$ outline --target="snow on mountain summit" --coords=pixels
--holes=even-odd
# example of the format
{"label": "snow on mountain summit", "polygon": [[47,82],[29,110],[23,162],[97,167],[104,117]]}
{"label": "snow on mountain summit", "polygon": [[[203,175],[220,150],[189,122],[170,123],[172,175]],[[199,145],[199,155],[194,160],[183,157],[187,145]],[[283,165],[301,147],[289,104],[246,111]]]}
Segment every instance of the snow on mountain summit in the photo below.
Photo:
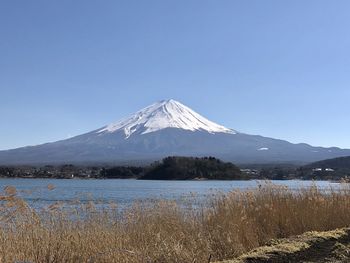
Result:
{"label": "snow on mountain summit", "polygon": [[175,128],[193,131],[206,131],[210,133],[226,133],[235,134],[235,131],[215,123],[205,118],[188,107],[177,101],[170,99],[157,102],[137,112],[133,115],[120,121],[106,126],[96,133],[112,133],[123,130],[127,138],[131,136],[135,132],[143,134],[154,132],[167,128]]}

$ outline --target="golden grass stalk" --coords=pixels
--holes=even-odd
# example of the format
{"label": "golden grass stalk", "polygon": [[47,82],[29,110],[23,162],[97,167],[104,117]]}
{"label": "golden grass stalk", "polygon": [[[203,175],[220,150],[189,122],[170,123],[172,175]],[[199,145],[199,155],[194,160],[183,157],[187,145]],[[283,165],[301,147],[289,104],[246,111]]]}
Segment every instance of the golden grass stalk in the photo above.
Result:
{"label": "golden grass stalk", "polygon": [[17,196],[17,190],[8,186],[0,197],[0,262],[73,262],[109,262],[127,263],[136,262],[207,262],[209,257],[214,261],[233,258],[264,244],[271,239],[288,237],[312,230],[323,231],[348,226],[350,222],[350,187],[344,183],[340,188],[323,191],[315,186],[293,190],[267,183],[248,191],[235,191],[225,194],[218,194],[210,198],[205,206],[192,208],[182,206],[170,201],[160,201],[149,203],[137,202],[127,209],[119,209],[113,204],[98,209],[94,203],[76,205],[70,208],[65,204],[55,203],[41,210],[32,208]]}

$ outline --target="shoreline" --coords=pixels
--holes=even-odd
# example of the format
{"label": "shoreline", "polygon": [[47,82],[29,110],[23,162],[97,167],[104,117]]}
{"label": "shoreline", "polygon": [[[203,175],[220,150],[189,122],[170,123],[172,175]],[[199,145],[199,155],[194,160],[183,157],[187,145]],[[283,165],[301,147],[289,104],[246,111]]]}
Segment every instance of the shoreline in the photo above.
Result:
{"label": "shoreline", "polygon": [[53,177],[8,177],[1,176],[0,179],[32,179],[65,180],[83,180],[81,181],[88,180],[122,180],[145,181],[177,181],[182,182],[186,181],[191,182],[213,182],[218,181],[223,182],[227,181],[228,182],[251,181],[281,181],[279,182],[288,181],[305,181],[309,182],[311,181],[320,182],[341,183],[344,181],[340,180],[336,180],[314,179],[305,179],[301,178],[287,179],[271,179],[261,178],[239,179],[190,179],[186,180],[172,179],[149,179],[127,178],[106,178],[90,177],[88,178],[80,177],[69,178]]}

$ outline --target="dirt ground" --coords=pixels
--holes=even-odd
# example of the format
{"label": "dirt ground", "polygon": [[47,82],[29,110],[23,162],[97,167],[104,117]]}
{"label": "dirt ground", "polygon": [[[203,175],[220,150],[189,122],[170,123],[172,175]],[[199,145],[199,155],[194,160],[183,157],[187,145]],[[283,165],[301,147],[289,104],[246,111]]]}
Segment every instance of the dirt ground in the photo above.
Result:
{"label": "dirt ground", "polygon": [[221,262],[219,263],[271,263],[297,263],[301,262],[310,263],[318,262],[325,263],[333,262],[340,263],[350,262],[350,228],[346,228],[324,232],[307,232],[302,235],[289,238],[270,241],[266,246],[260,247],[250,252],[235,259]]}

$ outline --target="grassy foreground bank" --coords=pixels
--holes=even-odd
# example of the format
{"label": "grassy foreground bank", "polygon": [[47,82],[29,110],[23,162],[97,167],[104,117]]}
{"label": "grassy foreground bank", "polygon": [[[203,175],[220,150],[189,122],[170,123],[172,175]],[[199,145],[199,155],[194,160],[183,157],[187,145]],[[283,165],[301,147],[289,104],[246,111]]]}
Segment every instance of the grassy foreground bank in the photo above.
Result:
{"label": "grassy foreground bank", "polygon": [[150,204],[137,203],[125,210],[119,210],[113,203],[107,209],[96,209],[93,203],[75,205],[73,209],[58,203],[39,211],[33,209],[17,196],[16,189],[7,186],[0,197],[0,262],[26,261],[31,262],[133,262],[209,262],[235,258],[253,249],[264,245],[272,239],[289,237],[313,230],[318,231],[325,231],[350,225],[350,185],[344,184],[338,189],[326,192],[314,187],[307,189],[292,190],[267,183],[250,191],[234,191],[224,195],[213,196],[205,208],[179,207],[175,202],[161,201]]}
{"label": "grassy foreground bank", "polygon": [[282,239],[272,240],[266,245],[255,249],[235,259],[231,260],[216,262],[219,263],[282,263],[298,263],[302,262],[313,263],[328,263],[333,262],[342,263],[346,263],[350,262],[350,228],[342,228],[334,230],[321,232],[313,231],[307,232],[301,235],[291,237]]}

